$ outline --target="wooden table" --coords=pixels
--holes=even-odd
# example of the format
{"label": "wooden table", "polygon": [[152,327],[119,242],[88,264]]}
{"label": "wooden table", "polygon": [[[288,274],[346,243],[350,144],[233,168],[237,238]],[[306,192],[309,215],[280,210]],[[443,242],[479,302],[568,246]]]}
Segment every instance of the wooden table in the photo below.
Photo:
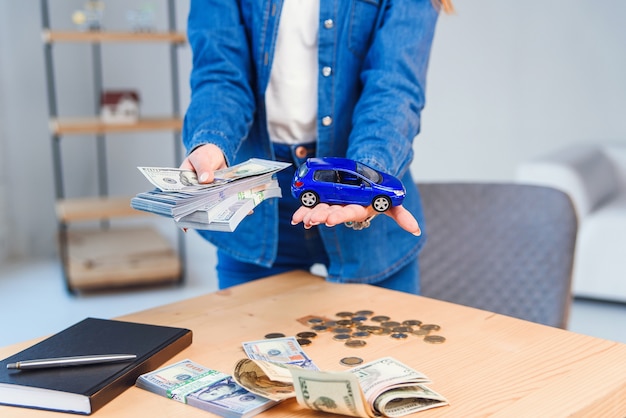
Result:
{"label": "wooden table", "polygon": [[[326,370],[346,370],[338,361],[345,356],[360,356],[367,362],[389,355],[426,374],[433,381],[429,386],[450,400],[450,405],[414,414],[423,418],[442,417],[626,417],[626,345],[573,333],[488,312],[366,285],[327,283],[321,278],[302,272],[294,272],[257,281],[237,287],[124,316],[118,319],[193,329],[194,340],[191,346],[172,359],[167,364],[186,358],[230,374],[237,360],[245,357],[240,343],[260,339],[270,332],[281,332],[291,336],[308,329],[297,320],[312,315],[334,318],[336,312],[368,309],[396,320],[414,319],[441,325],[439,333],[448,339],[442,344],[428,344],[415,335],[403,342],[382,336],[370,336],[366,348],[350,348],[332,339],[331,334],[320,334],[305,350],[319,367]],[[159,396],[133,386],[95,413],[93,417],[176,417],[206,417],[212,414]],[[289,400],[260,415],[264,417],[322,417],[331,415],[311,411],[300,407],[295,400]],[[58,413],[0,406],[0,417],[61,417]],[[29,341],[0,349],[1,359],[34,343]]]}

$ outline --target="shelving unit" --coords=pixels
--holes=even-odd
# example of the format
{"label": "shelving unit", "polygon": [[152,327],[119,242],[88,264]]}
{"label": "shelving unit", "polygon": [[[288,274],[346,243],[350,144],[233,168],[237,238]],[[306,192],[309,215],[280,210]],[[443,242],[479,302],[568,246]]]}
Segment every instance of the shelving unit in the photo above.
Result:
{"label": "shelving unit", "polygon": [[[167,0],[168,18],[168,30],[163,32],[59,31],[51,30],[48,4],[48,0],[41,0],[43,39],[51,139],[59,238],[59,250],[68,291],[73,292],[172,283],[182,283],[184,279],[183,259],[185,250],[182,232],[178,231],[176,249],[154,228],[149,226],[129,227],[111,227],[111,220],[117,218],[128,218],[151,215],[130,208],[130,196],[110,196],[106,165],[107,159],[105,142],[108,135],[157,131],[172,131],[174,138],[173,152],[177,161],[181,154],[180,132],[182,127],[179,102],[177,48],[186,42],[186,34],[176,31],[174,0]],[[135,123],[104,123],[96,116],[84,118],[58,117],[57,96],[53,56],[53,45],[57,43],[91,43],[91,56],[93,67],[94,93],[98,98],[103,86],[101,43],[130,43],[168,43],[172,94],[172,114],[165,116],[142,117]],[[65,135],[93,135],[96,145],[97,159],[98,197],[67,198],[64,185],[61,143]],[[70,228],[71,224],[90,223],[99,223],[99,227]],[[97,103],[94,107],[94,115],[98,115],[99,107]]]}

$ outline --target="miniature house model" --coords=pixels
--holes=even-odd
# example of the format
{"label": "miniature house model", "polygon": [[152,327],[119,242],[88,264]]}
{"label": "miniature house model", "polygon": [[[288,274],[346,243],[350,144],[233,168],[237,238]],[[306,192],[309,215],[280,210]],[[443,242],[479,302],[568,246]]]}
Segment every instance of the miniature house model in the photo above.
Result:
{"label": "miniature house model", "polygon": [[139,117],[139,96],[136,91],[128,90],[123,90],[119,91],[103,91],[101,96],[100,107],[100,116],[103,123],[136,123]]}

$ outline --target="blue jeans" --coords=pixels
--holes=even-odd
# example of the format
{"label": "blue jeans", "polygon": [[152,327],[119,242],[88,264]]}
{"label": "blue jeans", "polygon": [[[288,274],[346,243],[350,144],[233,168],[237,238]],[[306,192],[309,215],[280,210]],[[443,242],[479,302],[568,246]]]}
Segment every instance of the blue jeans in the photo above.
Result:
{"label": "blue jeans", "polygon": [[[280,171],[276,175],[282,191],[282,197],[279,201],[279,229],[278,252],[276,260],[270,268],[240,261],[230,256],[225,252],[218,249],[217,254],[217,265],[218,287],[222,289],[265,277],[290,271],[297,270],[309,271],[314,264],[321,264],[328,266],[329,260],[320,235],[317,226],[307,229],[300,225],[291,225],[292,214],[300,207],[300,202],[291,195],[290,186],[295,171],[300,164],[307,158],[314,155],[314,146],[309,147],[309,153],[306,157],[298,158],[295,154],[295,147],[274,144],[274,148],[277,160],[290,162],[294,165]],[[419,295],[419,274],[418,263],[417,259],[383,281],[373,284],[381,287]],[[343,225],[338,225],[334,228],[343,228]]]}

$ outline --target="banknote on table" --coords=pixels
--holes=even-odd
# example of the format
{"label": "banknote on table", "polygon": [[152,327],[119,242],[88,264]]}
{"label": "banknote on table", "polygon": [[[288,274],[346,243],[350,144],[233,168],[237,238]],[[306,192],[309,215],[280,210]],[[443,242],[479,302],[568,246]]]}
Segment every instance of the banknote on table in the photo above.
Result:
{"label": "banknote on table", "polygon": [[166,397],[216,414],[223,417],[234,418],[249,418],[277,404],[275,401],[251,393],[236,383],[230,375],[204,367],[188,359],[187,359],[179,362],[140,376],[136,382],[136,386]]}
{"label": "banknote on table", "polygon": [[171,218],[176,222],[181,222],[180,228],[187,228],[226,231],[233,231],[251,210],[264,200],[274,197],[281,197],[274,174],[290,165],[289,163],[254,158],[242,163],[215,172],[215,182],[208,184],[200,184],[195,172],[176,168],[158,167],[138,167],[139,170],[156,189],[138,194],[130,200],[132,208]]}
{"label": "banknote on table", "polygon": [[[340,372],[327,372],[309,369],[304,369],[292,364],[277,364],[260,360],[245,359],[238,363],[233,374],[235,380],[251,392],[261,394],[271,399],[282,400],[295,397],[302,406],[312,409],[350,416],[367,417],[383,416],[392,417],[399,417],[432,408],[447,405],[447,400],[441,395],[424,385],[430,381],[426,376],[390,357],[385,357],[349,370]],[[291,377],[291,381],[285,376],[284,367],[288,370]],[[243,372],[248,372],[244,379],[239,378]],[[272,380],[272,376],[280,376],[281,380]]]}

